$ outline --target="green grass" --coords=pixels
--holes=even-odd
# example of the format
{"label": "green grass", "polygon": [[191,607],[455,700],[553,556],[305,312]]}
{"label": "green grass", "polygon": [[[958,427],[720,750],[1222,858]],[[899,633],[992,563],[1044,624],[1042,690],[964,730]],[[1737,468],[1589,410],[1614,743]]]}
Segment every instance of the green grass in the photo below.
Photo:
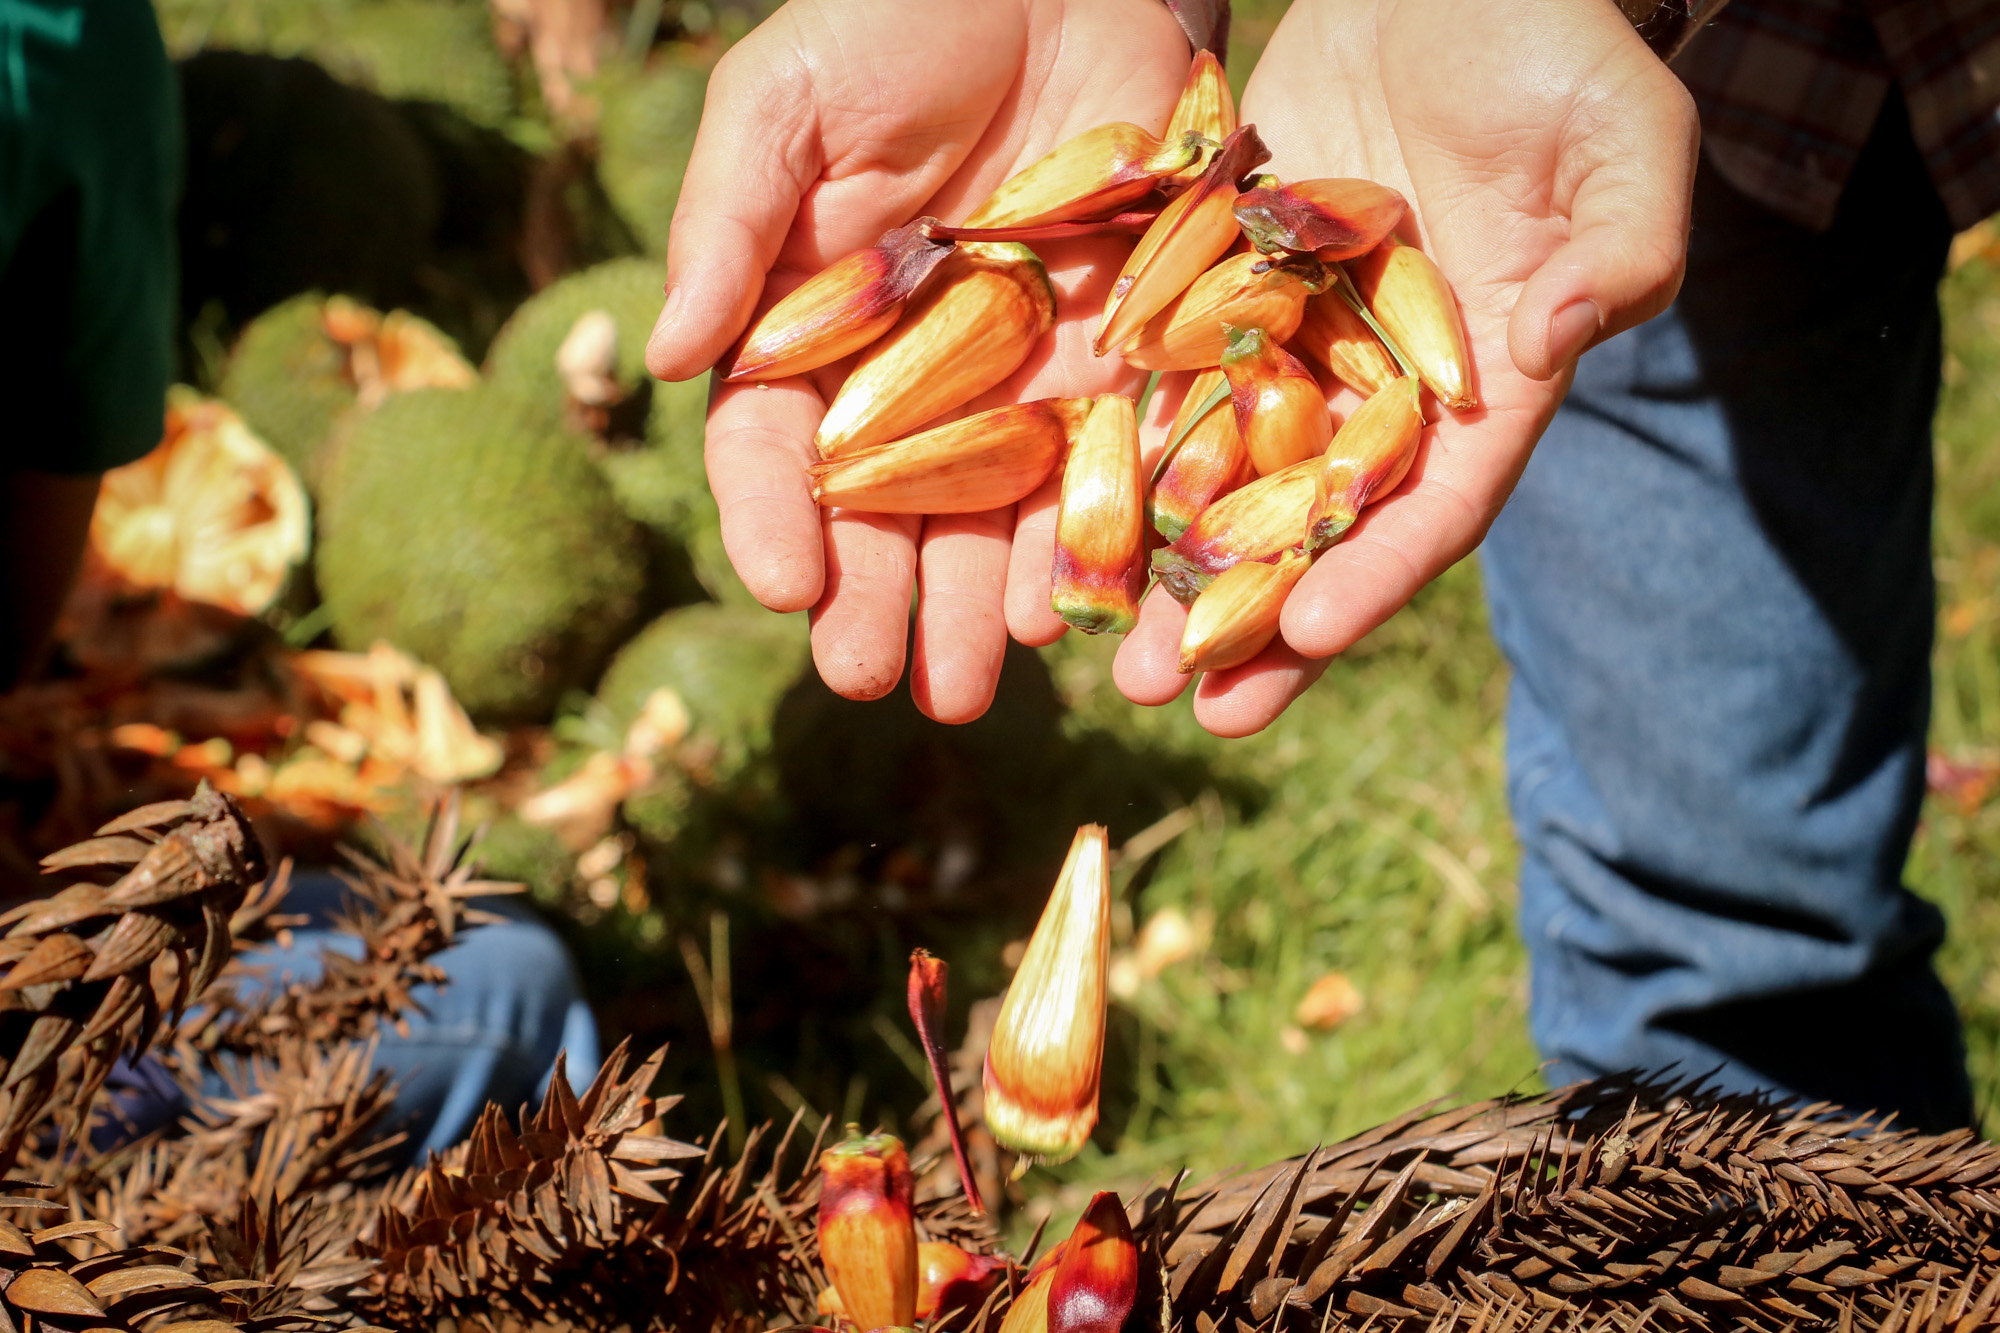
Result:
{"label": "green grass", "polygon": [[[1077,738],[1134,741],[1199,760],[1266,801],[1246,807],[1209,795],[1191,804],[1185,830],[1143,865],[1121,867],[1124,932],[1167,907],[1214,918],[1208,950],[1166,970],[1114,1009],[1103,1131],[1075,1166],[1030,1177],[1029,1216],[1078,1210],[1092,1187],[1127,1187],[1181,1164],[1201,1173],[1281,1158],[1361,1129],[1432,1098],[1471,1099],[1536,1084],[1537,1058],[1526,1033],[1524,956],[1512,922],[1517,851],[1505,808],[1501,746],[1506,667],[1487,635],[1475,561],[1466,561],[1338,665],[1269,732],[1246,741],[1218,742],[1197,729],[1185,702],[1150,713],[1119,702],[1107,679],[1112,645],[1071,637],[1048,651]],[[2000,757],[2000,322],[2000,270],[1974,260],[1945,283],[1951,358],[1938,426],[1940,624],[1934,747],[1960,760]],[[2000,833],[2000,792],[1971,811],[1933,797],[1910,861],[1910,883],[1946,910],[1952,932],[1939,964],[1962,1008],[1981,1107],[2000,1091]],[[1292,1009],[1313,979],[1343,971],[1366,999],[1362,1012],[1332,1032],[1306,1035],[1293,1026]]]}

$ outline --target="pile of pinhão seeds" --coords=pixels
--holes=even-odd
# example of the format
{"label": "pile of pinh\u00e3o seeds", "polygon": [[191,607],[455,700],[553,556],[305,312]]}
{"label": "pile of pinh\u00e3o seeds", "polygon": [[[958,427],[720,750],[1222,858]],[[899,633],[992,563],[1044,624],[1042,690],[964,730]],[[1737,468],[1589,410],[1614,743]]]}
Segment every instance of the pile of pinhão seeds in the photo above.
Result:
{"label": "pile of pinh\u00e3o seeds", "polygon": [[[1066,623],[1091,633],[1129,631],[1152,579],[1190,608],[1179,653],[1183,673],[1224,668],[1250,660],[1274,638],[1284,600],[1317,553],[1341,539],[1367,504],[1393,490],[1410,468],[1424,425],[1423,389],[1449,409],[1473,407],[1465,336],[1453,293],[1432,260],[1393,234],[1407,207],[1397,190],[1361,179],[1282,180],[1256,171],[1270,157],[1252,125],[1240,125],[1218,61],[1199,54],[1163,138],[1127,122],[1101,125],[1065,142],[1006,181],[958,227],[921,217],[815,275],[756,320],[723,368],[729,382],[770,380],[813,371],[859,353],[816,432],[812,491],[822,506],[905,515],[977,513],[1017,503],[1062,472],[1050,604]],[[1117,234],[1138,236],[1104,307],[1093,350],[1145,371],[1198,372],[1150,475],[1142,464],[1137,401],[1123,394],[1018,402],[922,429],[996,387],[1023,364],[1056,320],[1056,294],[1028,241]],[[1336,431],[1323,383],[1308,363],[1365,399]]]}

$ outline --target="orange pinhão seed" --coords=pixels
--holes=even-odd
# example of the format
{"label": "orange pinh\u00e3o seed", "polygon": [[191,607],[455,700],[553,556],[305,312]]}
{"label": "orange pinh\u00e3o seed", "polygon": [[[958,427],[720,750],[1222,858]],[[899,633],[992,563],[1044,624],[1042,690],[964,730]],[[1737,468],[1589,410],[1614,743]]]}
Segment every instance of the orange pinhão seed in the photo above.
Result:
{"label": "orange pinh\u00e3o seed", "polygon": [[1446,278],[1427,254],[1390,236],[1382,245],[1350,266],[1349,272],[1367,307],[1417,370],[1425,386],[1449,407],[1462,410],[1476,404],[1470,385],[1469,351],[1457,300]]}
{"label": "orange pinh\u00e3o seed", "polygon": [[1285,551],[1275,563],[1254,561],[1240,562],[1219,574],[1204,588],[1189,609],[1180,644],[1178,669],[1182,674],[1224,669],[1244,664],[1259,654],[1277,635],[1283,605],[1292,588],[1310,565],[1311,557],[1297,549]]}
{"label": "orange pinh\u00e3o seed", "polygon": [[1320,260],[1331,262],[1357,257],[1377,247],[1401,219],[1407,207],[1398,190],[1362,179],[1315,179],[1274,186],[1262,186],[1242,193],[1232,210],[1247,237],[1259,251],[1315,254]]}
{"label": "orange pinh\u00e3o seed", "polygon": [[869,345],[895,325],[910,297],[924,285],[954,247],[927,238],[922,230],[927,218],[886,233],[880,240],[835,262],[789,293],[752,324],[736,351],[725,378],[731,382],[773,380],[820,368]]}
{"label": "orange pinh\u00e3o seed", "polygon": [[1287,550],[1301,545],[1317,492],[1322,460],[1307,459],[1228,493],[1207,507],[1173,544],[1152,553],[1152,565],[1161,585],[1183,605],[1191,605],[1213,578],[1231,566],[1246,561],[1274,562]]}
{"label": "orange pinh\u00e3o seed", "polygon": [[979,228],[1021,227],[1097,219],[1116,212],[1123,205],[1142,199],[1160,181],[1196,162],[1203,152],[1199,138],[1183,133],[1156,138],[1137,125],[1115,122],[1101,125],[1069,139],[1001,184],[961,225]]}
{"label": "orange pinh\u00e3o seed", "polygon": [[915,1321],[917,1292],[917,1248],[911,1206],[913,1184],[907,1154],[900,1140],[888,1134],[860,1137],[858,1128],[850,1127],[852,1137],[821,1154],[822,1183],[817,1222],[821,1257],[848,1318],[862,1329],[909,1325]]}
{"label": "orange pinh\u00e3o seed", "polygon": [[971,401],[1014,373],[1054,322],[1055,298],[1045,268],[1031,249],[1016,243],[961,244],[924,291],[904,311],[895,328],[863,354],[829,406],[814,438],[822,459],[896,439]]}
{"label": "orange pinh\u00e3o seed", "polygon": [[1231,209],[1238,194],[1238,181],[1270,156],[1253,126],[1245,125],[1230,134],[1200,177],[1163,209],[1140,240],[1115,281],[1092,346],[1099,357],[1126,342],[1222,256],[1240,233]]}
{"label": "orange pinh\u00e3o seed", "polygon": [[1117,1194],[1106,1191],[1095,1195],[1074,1227],[1054,1272],[1047,1298],[1048,1333],[1119,1333],[1137,1298],[1139,1255],[1125,1210]]}
{"label": "orange pinh\u00e3o seed", "polygon": [[1149,517],[1154,529],[1170,542],[1178,538],[1204,509],[1223,495],[1253,481],[1258,474],[1238,432],[1233,407],[1227,400],[1213,404],[1197,421],[1188,420],[1225,380],[1220,368],[1203,371],[1191,385],[1170,430],[1169,440],[1180,440],[1152,488],[1149,498]]}
{"label": "orange pinh\u00e3o seed", "polygon": [[1049,1291],[1053,1284],[1056,1267],[1066,1250],[1066,1241],[1058,1244],[1035,1262],[1029,1271],[1025,1285],[1001,1325],[1000,1333],[1048,1333]]}
{"label": "orange pinh\u00e3o seed", "polygon": [[1322,454],[1333,435],[1332,419],[1323,394],[1313,375],[1261,328],[1231,329],[1221,367],[1229,382],[1237,431],[1258,474],[1266,476]]}
{"label": "orange pinh\u00e3o seed", "polygon": [[1417,379],[1407,377],[1395,381],[1367,399],[1344,423],[1324,452],[1313,509],[1307,522],[1306,549],[1315,552],[1345,536],[1363,508],[1399,485],[1413,462],[1423,427]]}
{"label": "orange pinh\u00e3o seed", "polygon": [[1308,297],[1325,285],[1326,271],[1313,259],[1277,263],[1251,252],[1228,256],[1198,278],[1118,350],[1128,364],[1147,370],[1195,370],[1217,365],[1226,349],[1228,326],[1265,328],[1276,343],[1290,338],[1301,322]]}
{"label": "orange pinh\u00e3o seed", "polygon": [[[948,1242],[924,1241],[917,1245],[917,1281],[916,1318],[924,1321],[944,1312],[976,1310],[1010,1268],[1005,1258],[974,1254]],[[821,1316],[853,1324],[837,1286],[828,1286],[817,1293],[816,1312]]]}
{"label": "orange pinh\u00e3o seed", "polygon": [[878,513],[919,514],[978,513],[1012,504],[1036,490],[1053,472],[1064,454],[1068,437],[1092,399],[1042,399],[1002,406],[901,439],[852,451],[808,465],[816,503]]}
{"label": "orange pinh\u00e3o seed", "polygon": [[1001,1006],[984,1064],[983,1081],[988,1129],[1002,1146],[1050,1162],[1068,1161],[1083,1147],[1097,1121],[1109,966],[1110,887],[1108,837],[1103,825],[1085,825],[1078,830],[1059,877]]}
{"label": "orange pinh\u00e3o seed", "polygon": [[1365,397],[1375,393],[1398,377],[1400,371],[1385,347],[1340,291],[1329,290],[1308,298],[1299,327],[1286,344],[1288,350],[1322,367]]}
{"label": "orange pinh\u00e3o seed", "polygon": [[[1170,142],[1189,132],[1197,133],[1218,146],[1238,127],[1236,105],[1222,65],[1213,52],[1204,49],[1195,53],[1186,82],[1172,114],[1164,137]],[[1206,149],[1198,160],[1168,179],[1167,183],[1174,188],[1184,187],[1199,179],[1214,149]]]}
{"label": "orange pinh\u00e3o seed", "polygon": [[1146,574],[1145,479],[1141,472],[1135,401],[1123,394],[1099,395],[1072,440],[1063,472],[1052,568],[1051,607],[1068,624],[1089,633],[1127,632],[1136,622]]}

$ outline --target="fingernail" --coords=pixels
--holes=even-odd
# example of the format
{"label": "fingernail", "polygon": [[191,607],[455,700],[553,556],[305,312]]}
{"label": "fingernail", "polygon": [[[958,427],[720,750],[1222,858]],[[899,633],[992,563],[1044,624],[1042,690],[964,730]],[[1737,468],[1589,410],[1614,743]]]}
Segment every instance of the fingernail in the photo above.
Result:
{"label": "fingernail", "polygon": [[1595,337],[1603,327],[1601,315],[1594,303],[1586,299],[1573,302],[1559,310],[1550,320],[1549,367],[1551,373],[1559,371],[1578,357],[1591,339]]}
{"label": "fingernail", "polygon": [[670,325],[676,317],[677,310],[682,298],[682,287],[677,283],[669,282],[663,289],[665,298],[662,310],[657,320],[653,331],[656,336]]}

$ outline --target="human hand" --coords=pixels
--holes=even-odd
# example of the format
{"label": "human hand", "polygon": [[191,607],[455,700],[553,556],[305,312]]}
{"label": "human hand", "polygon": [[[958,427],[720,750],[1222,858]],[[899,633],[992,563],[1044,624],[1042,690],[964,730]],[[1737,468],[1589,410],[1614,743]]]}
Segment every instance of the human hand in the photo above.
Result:
{"label": "human hand", "polygon": [[[1162,131],[1189,67],[1187,39],[1160,0],[794,0],[730,51],[716,68],[671,232],[667,300],[648,349],[647,366],[661,379],[687,379],[711,367],[757,312],[834,260],[923,213],[956,221],[1013,172],[1072,135],[1116,119]],[[1017,509],[920,519],[817,509],[806,482],[813,435],[845,363],[790,380],[720,387],[711,404],[705,453],[727,552],[749,591],[774,611],[812,610],[814,662],[830,687],[849,698],[877,698],[893,688],[903,671],[913,585],[920,590],[911,685],[917,705],[942,722],[971,721],[991,703],[1012,617],[1024,638],[1054,638],[1044,555],[1039,618],[1026,598],[1005,599]],[[1088,351],[1095,318],[1127,247],[1116,240],[1036,244],[1058,295],[1057,326],[1016,374],[971,406],[1138,389],[1144,378]],[[1054,485],[1017,506],[1023,521],[1053,521]]]}
{"label": "human hand", "polygon": [[[1397,187],[1412,204],[1403,231],[1423,244],[1456,288],[1466,327],[1478,408],[1445,415],[1426,432],[1408,478],[1317,560],[1285,603],[1281,639],[1250,664],[1202,676],[1194,705],[1199,721],[1217,735],[1244,736],[1266,727],[1327,665],[1478,544],[1497,515],[1569,385],[1576,357],[1590,345],[1656,315],[1671,301],[1682,276],[1698,131],[1689,95],[1608,0],[1297,0],[1274,35],[1246,89],[1241,120],[1258,125],[1281,178],[1364,177]],[[1118,654],[1114,675],[1121,689],[1137,703],[1165,704],[1186,686],[1174,663],[1185,611],[1157,588]],[[1178,403],[1179,392],[1162,392],[1149,419],[1156,436]]]}

